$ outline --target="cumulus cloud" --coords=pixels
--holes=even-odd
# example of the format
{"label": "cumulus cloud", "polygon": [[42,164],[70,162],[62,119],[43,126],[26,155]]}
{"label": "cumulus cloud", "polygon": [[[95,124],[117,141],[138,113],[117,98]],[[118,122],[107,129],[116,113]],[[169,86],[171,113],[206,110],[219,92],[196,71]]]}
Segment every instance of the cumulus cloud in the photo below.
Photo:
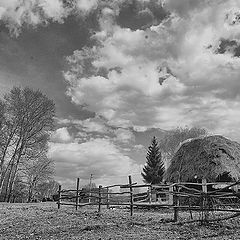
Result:
{"label": "cumulus cloud", "polygon": [[[65,73],[65,78],[71,85],[68,90],[68,94],[72,97],[73,102],[85,106],[90,110],[107,119],[109,124],[116,126],[128,127],[137,126],[145,126],[152,127],[156,122],[159,117],[161,110],[160,102],[169,100],[167,98],[170,94],[173,101],[179,99],[174,99],[174,93],[179,98],[185,90],[184,85],[174,76],[171,73],[163,63],[161,66],[161,61],[148,59],[151,57],[147,48],[152,48],[153,44],[149,46],[150,40],[146,39],[146,32],[142,30],[136,31],[116,27],[111,38],[107,38],[101,42],[104,44],[100,47],[94,47],[91,49],[84,49],[80,51],[75,51],[74,56],[67,58],[71,66],[71,70]],[[107,74],[102,74],[104,69]],[[91,65],[91,70],[88,69]]]}
{"label": "cumulus cloud", "polygon": [[[88,49],[77,51],[68,59],[71,69],[65,73],[65,77],[69,83],[68,93],[74,103],[79,104],[105,118],[108,124],[125,128],[144,129],[155,127],[167,129],[177,126],[196,126],[207,127],[210,131],[232,136],[233,129],[240,130],[232,117],[232,113],[239,114],[238,106],[239,92],[240,63],[239,52],[240,30],[239,26],[240,2],[235,0],[225,1],[192,1],[188,0],[180,1],[166,0],[163,7],[170,15],[156,25],[152,23],[150,27],[137,29],[124,27],[115,19],[108,22],[110,26],[106,24],[93,36],[99,43],[95,46]],[[89,64],[85,71],[83,62]]]}
{"label": "cumulus cloud", "polygon": [[114,131],[114,132],[116,136],[116,140],[123,143],[128,143],[135,140],[135,136],[134,136],[133,132],[127,129],[122,129],[120,128]]}
{"label": "cumulus cloud", "polygon": [[77,10],[78,8],[81,11],[88,12],[96,8],[98,4],[98,0],[77,0],[76,3]]}
{"label": "cumulus cloud", "polygon": [[48,20],[52,21],[61,22],[66,15],[67,12],[63,5],[63,2],[60,0],[38,0],[40,1],[34,0],[25,1],[13,0],[2,0],[0,3],[0,20],[4,22],[9,29],[12,34],[18,35],[22,27],[28,25],[35,26],[39,24],[45,24]]}
{"label": "cumulus cloud", "polygon": [[[106,28],[111,26],[113,22],[118,20],[120,25],[126,25],[129,21],[130,23],[129,27],[135,27],[131,24],[138,23],[137,27],[155,23],[155,26],[166,14],[162,7],[160,11],[158,7],[161,5],[158,1],[143,1],[139,0],[135,1],[121,0],[115,0],[111,1],[105,0],[51,0],[0,0],[0,21],[4,22],[9,29],[12,35],[18,36],[21,32],[22,28],[28,26],[35,27],[39,25],[45,25],[51,22],[63,23],[68,16],[85,17],[94,11],[95,17],[98,18],[100,26]],[[127,20],[124,16],[130,11],[134,14],[127,14],[131,18]],[[121,23],[121,19],[126,19],[127,21]]]}
{"label": "cumulus cloud", "polygon": [[[93,174],[95,179],[101,180],[101,178],[105,178],[105,183],[107,176],[110,184],[114,180],[114,176],[118,176],[127,175],[134,172],[134,169],[138,168],[138,167],[131,158],[124,154],[119,150],[117,146],[107,139],[101,138],[103,139],[94,139],[80,144],[76,143],[50,143],[49,155],[56,163],[56,175],[61,177],[64,182],[68,179],[70,181],[75,178],[79,177],[84,180],[89,179],[90,174]],[[116,182],[118,180],[115,178]]]}
{"label": "cumulus cloud", "polygon": [[28,26],[35,27],[39,25],[45,25],[50,22],[54,22],[63,23],[66,18],[71,15],[76,15],[85,16],[93,10],[98,6],[98,0],[78,0],[74,1],[54,0],[0,0],[0,21],[4,22],[9,29],[12,35],[18,36],[21,32],[22,28]]}
{"label": "cumulus cloud", "polygon": [[66,143],[71,142],[72,140],[72,138],[68,131],[66,127],[63,127],[58,129],[52,134],[51,138],[51,142]]}

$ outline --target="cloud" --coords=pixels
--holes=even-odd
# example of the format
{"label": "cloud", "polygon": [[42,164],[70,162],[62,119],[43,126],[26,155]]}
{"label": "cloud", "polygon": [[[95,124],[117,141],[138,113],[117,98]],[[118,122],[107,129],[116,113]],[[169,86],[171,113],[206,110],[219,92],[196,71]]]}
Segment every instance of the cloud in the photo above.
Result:
{"label": "cloud", "polygon": [[50,0],[52,1],[44,0],[40,0],[38,4],[40,4],[37,6],[41,7],[44,13],[44,15],[46,19],[50,19],[57,22],[62,22],[64,18],[68,15],[69,9],[65,8],[63,2],[59,0]]}
{"label": "cloud", "polygon": [[[156,25],[160,20],[164,18],[166,14],[158,1],[146,1],[136,0],[138,1],[118,0],[111,1],[105,0],[75,0],[73,1],[57,0],[0,0],[0,19],[7,27],[12,35],[17,36],[21,33],[23,27],[36,27],[40,25],[46,25],[50,22],[54,22],[63,23],[66,18],[70,16],[74,16],[78,18],[84,18],[93,12],[94,12],[95,16],[99,21],[99,26],[106,28],[107,26],[111,26],[114,21],[118,21],[122,25],[126,25],[126,23],[130,22],[129,26],[134,28],[133,23],[138,23],[137,28],[145,25],[154,23]],[[125,18],[127,21],[120,21]],[[131,19],[126,19],[127,15]],[[112,23],[108,24],[110,20]],[[159,5],[161,8],[159,11]],[[131,12],[134,14],[129,14]]]}
{"label": "cloud", "polygon": [[122,129],[120,128],[114,131],[114,132],[116,136],[116,140],[123,143],[129,143],[130,141],[134,141],[135,139],[135,137],[132,131],[126,129]]}
{"label": "cloud", "polygon": [[[148,48],[148,41],[145,37],[147,32],[140,30],[135,32],[128,29],[123,29],[116,27],[113,36],[103,41],[104,46],[86,50],[75,51],[74,56],[67,58],[71,66],[72,64],[72,69],[65,73],[65,78],[70,84],[68,92],[74,102],[81,105],[107,119],[108,124],[115,126],[130,127],[150,127],[155,126],[158,119],[164,110],[159,103],[162,101],[167,101],[169,95],[174,102],[174,94],[181,96],[185,89],[184,85],[170,73],[164,65],[161,68],[159,62],[154,60],[148,59],[149,51],[140,51],[139,46],[144,45],[141,49]],[[99,69],[106,69],[108,72],[107,76],[101,75]],[[88,62],[92,68],[92,77],[89,72]],[[93,52],[96,52],[95,58],[91,57]],[[83,59],[86,64],[82,63]]]}
{"label": "cloud", "polygon": [[[183,0],[179,1],[173,0],[164,0],[163,3],[164,8],[171,12],[172,12],[176,13],[182,17],[189,17],[190,13],[191,15],[194,10],[198,11],[211,2],[208,0],[195,1],[189,0]],[[217,2],[220,3],[221,1],[221,0]]]}
{"label": "cloud", "polygon": [[[213,132],[220,132],[233,138],[237,136],[232,132],[240,130],[232,116],[234,112],[237,116],[240,111],[237,107],[240,94],[239,90],[240,64],[239,52],[240,30],[239,26],[240,2],[235,0],[214,2],[210,1],[181,1],[181,4],[176,1],[168,0],[163,7],[170,14],[155,25],[155,23],[145,28],[127,28],[112,17],[93,37],[98,42],[94,47],[78,51],[68,58],[71,69],[65,73],[65,77],[69,84],[68,93],[74,103],[84,106],[89,110],[106,119],[107,124],[118,127],[140,129],[155,128],[169,129],[176,126],[195,126],[206,127]],[[125,6],[121,5],[119,13]]]}
{"label": "cloud", "polygon": [[81,11],[88,12],[96,8],[97,8],[98,2],[98,0],[77,0],[76,3],[77,10],[78,8]]}
{"label": "cloud", "polygon": [[126,28],[129,28],[133,30],[146,28],[152,25],[158,25],[168,14],[163,7],[162,1],[154,0],[147,1],[143,0],[139,0],[135,1],[129,0],[131,1],[123,1],[120,5],[118,13],[116,20],[119,26]]}
{"label": "cloud", "polygon": [[97,117],[93,118],[91,118],[83,120],[73,119],[57,119],[57,123],[60,125],[67,126],[74,126],[78,128],[78,129],[87,133],[91,132],[106,133],[110,130],[105,124],[103,120]]}
{"label": "cloud", "polygon": [[96,138],[96,136],[104,137],[106,139],[110,139],[115,142],[121,145],[122,144],[128,144],[131,142],[133,145],[135,141],[134,131],[132,129],[126,128],[126,129],[113,126],[107,124],[104,119],[98,118],[100,117],[96,117],[94,118],[90,118],[85,120],[67,119],[57,119],[57,122],[59,126],[65,126],[61,128],[60,128],[53,134],[52,138],[51,138],[53,142],[61,142],[56,140],[57,139],[62,138],[58,136],[63,133],[65,134],[65,130],[69,134],[67,130],[67,126],[69,128],[75,128],[72,135],[74,135],[75,141],[77,140],[79,141],[84,140],[84,141]]}
{"label": "cloud", "polygon": [[67,129],[68,128],[63,127],[58,129],[52,134],[51,138],[51,142],[64,143],[68,143],[72,141],[72,138]]}
{"label": "cloud", "polygon": [[54,21],[61,22],[66,15],[65,13],[65,9],[61,0],[38,0],[40,1],[34,0],[25,1],[11,0],[2,0],[0,3],[0,18],[6,25],[10,31],[14,35],[18,35],[21,30],[22,26],[36,26],[40,24],[44,24],[49,21]]}
{"label": "cloud", "polygon": [[98,6],[98,0],[78,0],[74,1],[54,0],[0,0],[0,20],[5,23],[6,26],[9,30],[12,35],[17,36],[22,32],[22,28],[29,27],[36,27],[40,25],[45,25],[50,22],[54,22],[63,23],[66,18],[71,15],[75,15],[83,17],[87,15]]}
{"label": "cloud", "polygon": [[116,181],[118,176],[124,175],[127,177],[129,173],[137,172],[133,169],[138,169],[138,165],[128,156],[123,154],[117,146],[113,144],[110,140],[102,138],[103,139],[98,138],[80,144],[76,143],[50,143],[49,156],[55,161],[56,169],[56,176],[61,176],[63,182],[67,182],[68,179],[70,181],[75,178],[79,177],[84,181],[89,179],[90,174],[93,174],[95,179],[99,179],[101,184],[101,178],[105,178],[104,183],[107,177],[109,185],[112,181]]}

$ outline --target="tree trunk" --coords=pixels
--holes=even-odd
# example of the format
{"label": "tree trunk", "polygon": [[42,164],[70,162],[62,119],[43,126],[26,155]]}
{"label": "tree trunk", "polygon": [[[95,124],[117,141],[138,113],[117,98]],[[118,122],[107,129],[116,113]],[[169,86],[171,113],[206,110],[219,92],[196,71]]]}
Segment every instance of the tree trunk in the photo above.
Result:
{"label": "tree trunk", "polygon": [[[7,175],[5,190],[5,194],[4,201],[6,201],[8,197],[9,183],[10,185],[13,170],[14,168],[14,161],[12,161],[11,165],[10,163],[11,167],[8,174]],[[5,181],[5,179],[3,182],[3,186]]]}
{"label": "tree trunk", "polygon": [[33,187],[30,185],[28,193],[28,197],[27,202],[30,203],[32,199],[33,192],[33,188],[32,190]]}
{"label": "tree trunk", "polygon": [[3,170],[3,166],[5,159],[5,158],[7,151],[12,139],[13,139],[13,137],[17,129],[18,125],[15,125],[14,129],[12,130],[8,138],[6,145],[5,144],[1,159],[0,164],[0,169],[1,179],[2,177]]}
{"label": "tree trunk", "polygon": [[[6,190],[5,200],[4,200],[5,202],[8,198],[9,200],[9,196],[11,193],[13,185],[14,180],[15,182],[16,174],[18,169],[19,161],[20,163],[20,158],[21,158],[24,147],[24,143],[23,142],[18,150],[19,143],[20,145],[21,138],[20,138],[16,147],[15,150],[13,157],[13,161],[14,160],[18,152],[18,157],[15,164],[13,164],[12,168],[11,166],[11,170],[7,181]],[[15,167],[15,168],[13,171],[13,167]]]}
{"label": "tree trunk", "polygon": [[10,181],[9,192],[7,198],[7,202],[10,202],[10,200],[12,193],[13,188],[15,183],[17,170],[17,166],[15,166],[14,175],[12,176],[12,180]]}
{"label": "tree trunk", "polygon": [[1,177],[0,184],[0,192],[1,194],[2,190],[7,174],[7,173],[9,170],[11,163],[11,161],[9,161],[7,166],[4,172]]}

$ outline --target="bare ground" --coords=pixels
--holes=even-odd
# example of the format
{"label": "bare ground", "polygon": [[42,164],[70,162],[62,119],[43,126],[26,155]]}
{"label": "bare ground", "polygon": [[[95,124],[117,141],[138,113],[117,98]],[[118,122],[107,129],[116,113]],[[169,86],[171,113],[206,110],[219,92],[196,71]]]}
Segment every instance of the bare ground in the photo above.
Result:
{"label": "bare ground", "polygon": [[83,207],[77,211],[72,207],[62,206],[59,211],[55,203],[16,204],[10,204],[0,203],[0,240],[23,239],[44,239],[48,240],[53,239],[63,240],[74,239],[95,239],[99,240],[122,239],[139,239],[150,240],[159,239],[163,240],[182,239],[212,239],[216,240],[233,239],[240,239],[240,219],[236,218],[203,226],[198,223],[187,224],[181,225],[177,225],[170,221],[174,215],[170,212],[155,210],[156,211],[136,210],[131,218],[128,209],[103,209],[101,214],[99,215],[96,208]]}

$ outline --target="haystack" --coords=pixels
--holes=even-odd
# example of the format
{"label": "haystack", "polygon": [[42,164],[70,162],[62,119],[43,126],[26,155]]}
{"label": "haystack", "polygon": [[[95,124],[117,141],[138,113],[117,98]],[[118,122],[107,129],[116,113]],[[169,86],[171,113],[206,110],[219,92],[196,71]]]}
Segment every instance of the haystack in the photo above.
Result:
{"label": "haystack", "polygon": [[225,174],[229,176],[231,180],[235,181],[240,180],[240,144],[236,142],[230,140],[224,137],[219,135],[209,136],[200,138],[196,138],[182,144],[175,154],[166,173],[165,179],[170,182],[185,181],[190,181],[194,179],[201,179],[205,178],[208,181],[215,181]]}

